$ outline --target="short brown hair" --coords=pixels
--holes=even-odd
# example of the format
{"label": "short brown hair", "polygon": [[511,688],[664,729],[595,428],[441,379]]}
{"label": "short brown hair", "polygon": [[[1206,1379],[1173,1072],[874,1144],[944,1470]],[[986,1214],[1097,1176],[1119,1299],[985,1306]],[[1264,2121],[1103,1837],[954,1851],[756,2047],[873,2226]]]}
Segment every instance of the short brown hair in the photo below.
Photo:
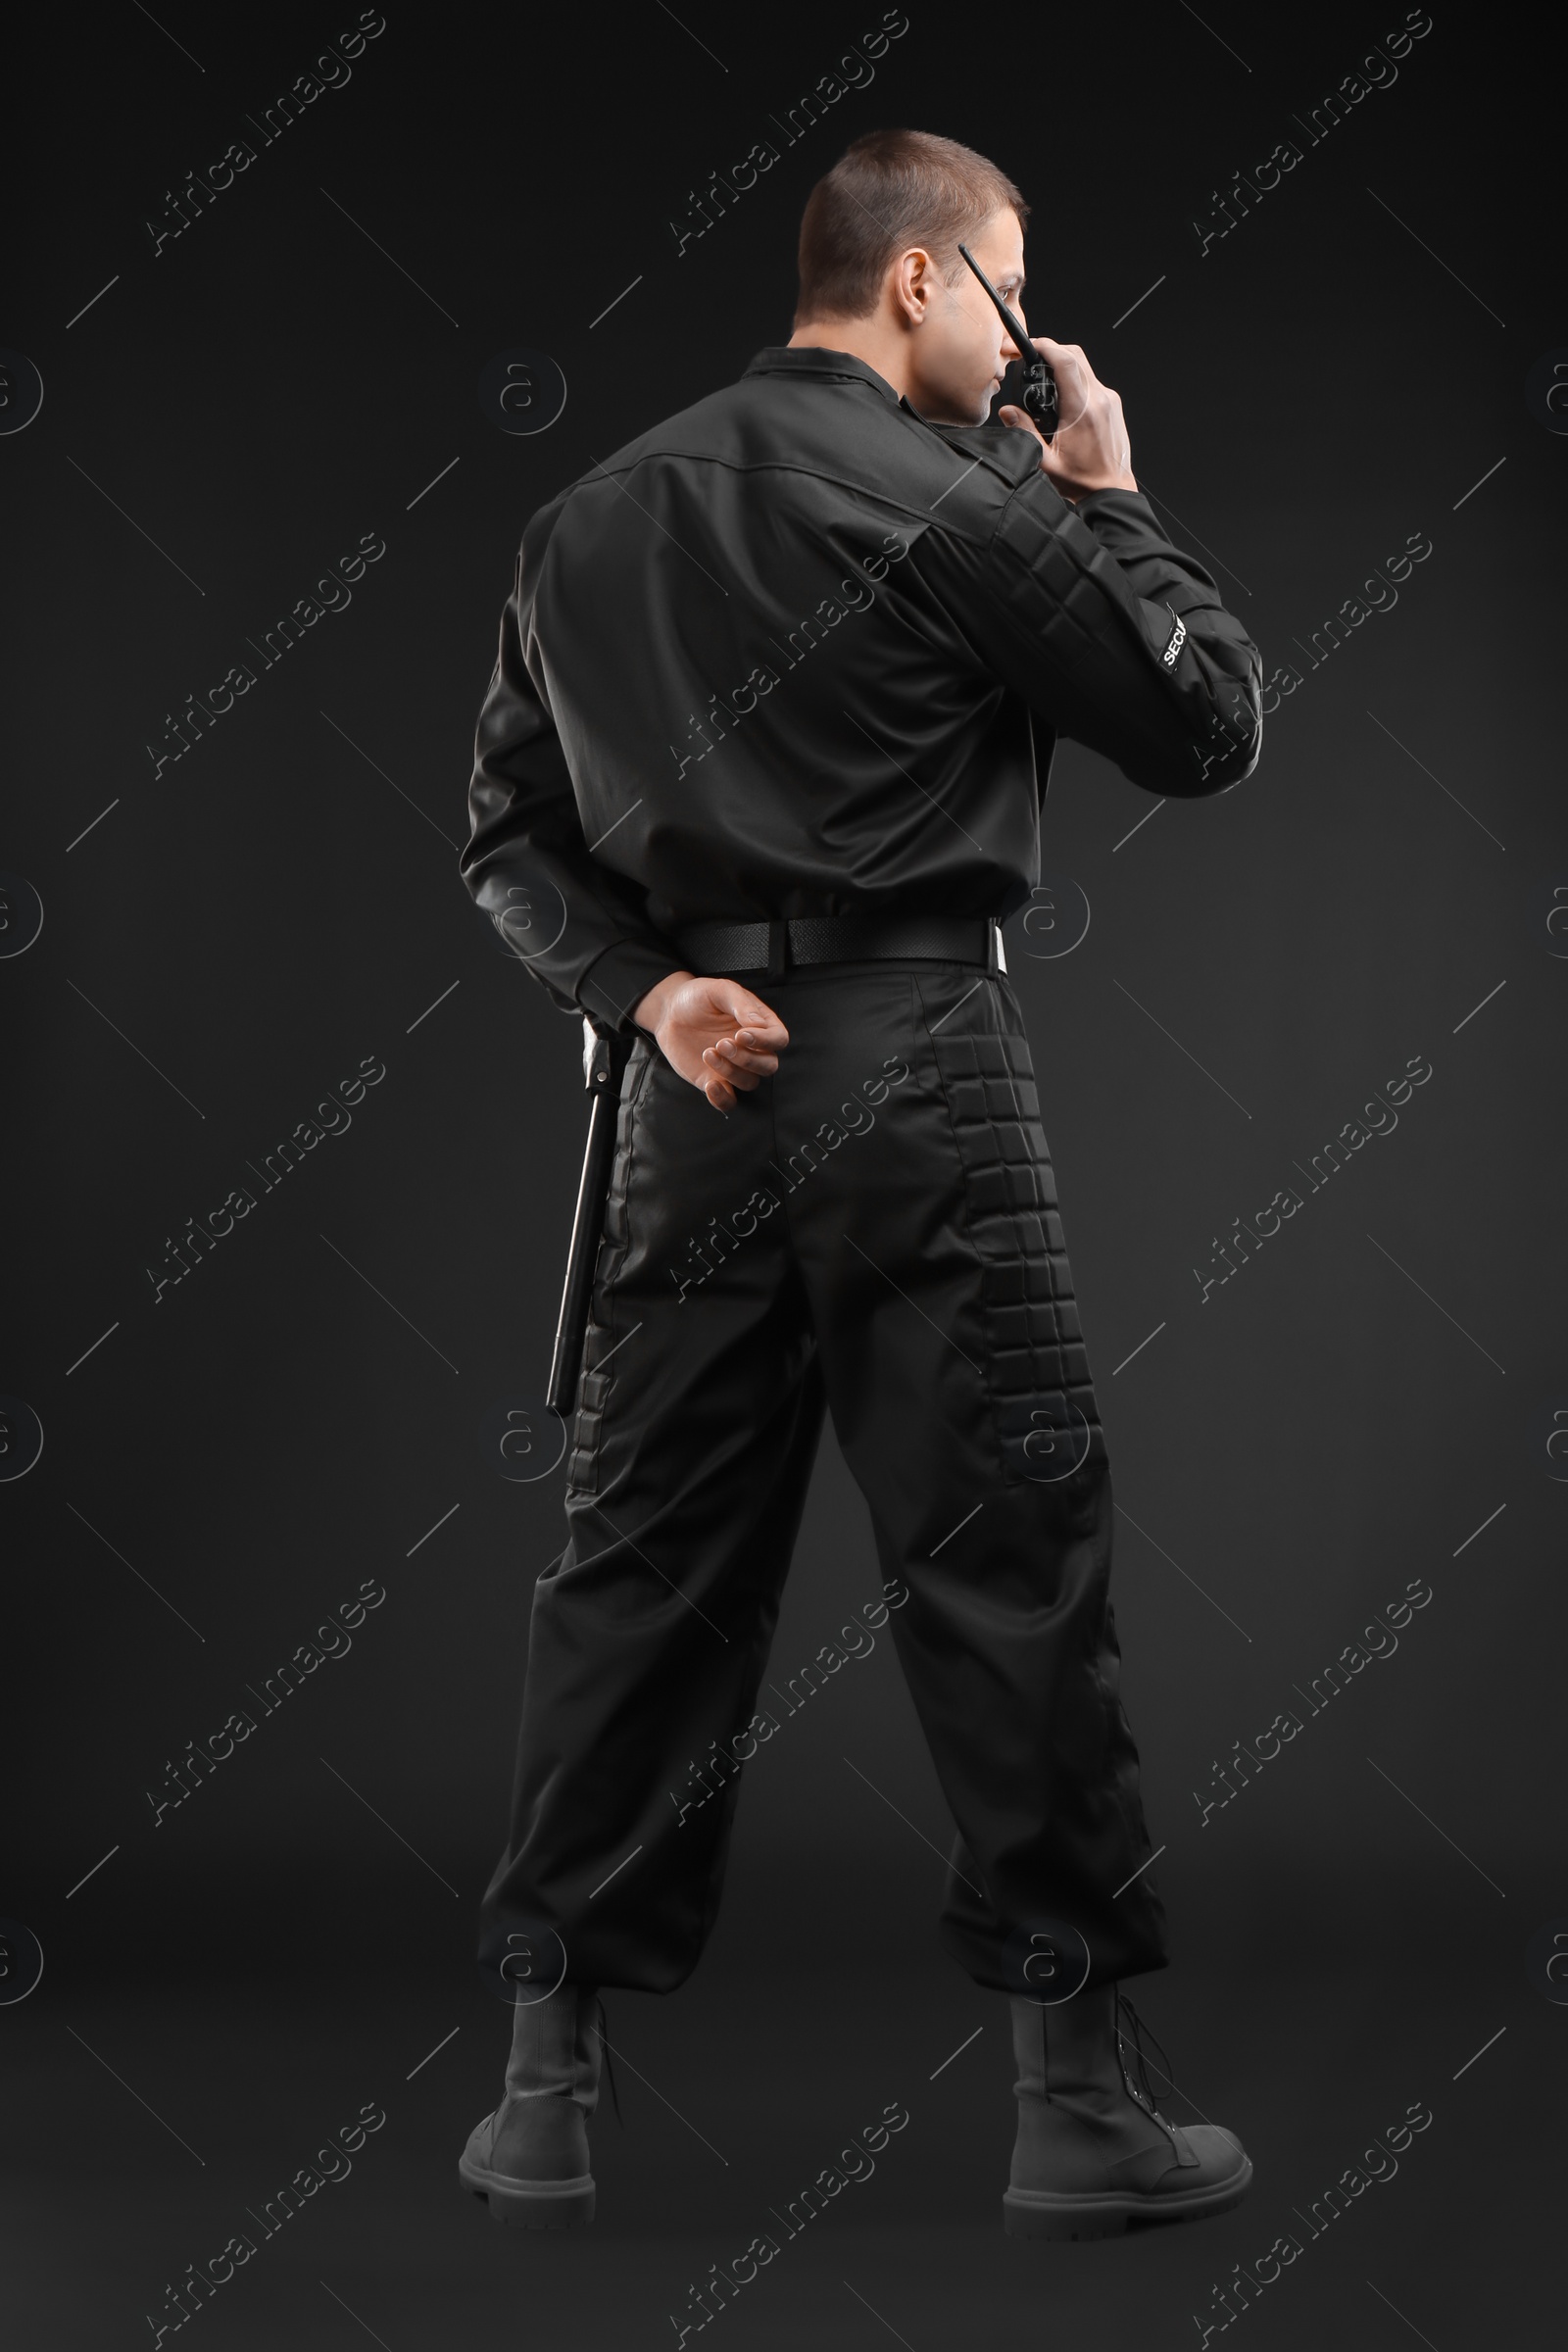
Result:
{"label": "short brown hair", "polygon": [[1030,210],[1012,180],[986,158],[951,139],[906,128],[863,133],[813,188],[805,209],[799,244],[799,296],[794,324],[819,318],[860,318],[873,312],[888,264],[914,241],[927,244],[951,282],[963,266],[956,250],[1000,210],[1012,209],[1023,225]]}

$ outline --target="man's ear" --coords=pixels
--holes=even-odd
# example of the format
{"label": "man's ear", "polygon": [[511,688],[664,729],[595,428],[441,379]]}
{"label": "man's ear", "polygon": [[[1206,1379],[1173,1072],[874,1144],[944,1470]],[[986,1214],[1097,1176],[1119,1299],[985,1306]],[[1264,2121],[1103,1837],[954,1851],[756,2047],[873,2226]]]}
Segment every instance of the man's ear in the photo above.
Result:
{"label": "man's ear", "polygon": [[923,247],[906,249],[892,265],[894,299],[902,317],[909,326],[918,326],[927,316],[935,270],[931,256]]}

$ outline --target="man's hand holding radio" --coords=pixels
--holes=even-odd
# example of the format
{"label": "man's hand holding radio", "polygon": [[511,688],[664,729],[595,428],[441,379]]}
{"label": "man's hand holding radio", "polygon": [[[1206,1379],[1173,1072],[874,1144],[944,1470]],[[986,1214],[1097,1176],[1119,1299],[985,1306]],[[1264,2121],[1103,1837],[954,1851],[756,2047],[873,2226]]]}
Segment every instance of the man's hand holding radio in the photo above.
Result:
{"label": "man's hand holding radio", "polygon": [[735,1108],[738,1091],[755,1091],[761,1077],[778,1069],[778,1053],[790,1042],[786,1027],[762,1001],[738,983],[676,971],[648,992],[633,1011],[634,1023],[653,1034],[665,1061],[684,1079],[703,1091],[711,1106],[725,1113]]}
{"label": "man's hand holding radio", "polygon": [[1033,347],[1049,363],[1056,383],[1060,424],[1049,443],[1023,409],[1005,405],[999,414],[1004,423],[1032,432],[1041,445],[1041,466],[1070,504],[1089,491],[1115,488],[1136,491],[1138,486],[1130,467],[1130,446],[1119,394],[1099,382],[1081,347],[1060,345],[1047,336],[1030,337]]}

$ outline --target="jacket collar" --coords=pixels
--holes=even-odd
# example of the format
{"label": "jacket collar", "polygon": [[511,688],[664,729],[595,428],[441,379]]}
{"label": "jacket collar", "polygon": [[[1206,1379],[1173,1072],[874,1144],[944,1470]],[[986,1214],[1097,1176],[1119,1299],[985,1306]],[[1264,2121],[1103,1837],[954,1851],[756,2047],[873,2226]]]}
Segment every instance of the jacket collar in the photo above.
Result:
{"label": "jacket collar", "polygon": [[754,358],[744,372],[747,377],[761,374],[811,376],[830,381],[856,380],[870,385],[891,407],[906,406],[886,379],[858,357],[821,347],[766,347]]}

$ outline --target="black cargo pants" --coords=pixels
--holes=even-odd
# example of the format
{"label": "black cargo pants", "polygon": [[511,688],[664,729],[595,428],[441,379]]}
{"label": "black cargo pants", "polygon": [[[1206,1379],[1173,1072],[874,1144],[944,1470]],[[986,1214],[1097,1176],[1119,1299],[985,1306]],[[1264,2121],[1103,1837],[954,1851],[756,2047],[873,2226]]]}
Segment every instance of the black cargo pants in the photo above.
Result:
{"label": "black cargo pants", "polygon": [[960,962],[904,961],[795,967],[780,982],[743,974],[791,1033],[777,1073],[721,1115],[639,1035],[626,1070],[568,1463],[565,1554],[539,1577],[533,1601],[510,1841],[485,1896],[483,1950],[553,1929],[570,1980],[666,1992],[693,1970],[715,1919],[744,1760],[782,1711],[758,1702],[825,1408],[873,1523],[899,1657],[956,1829],[940,1921],[946,1946],[982,1985],[1044,1996],[1163,1966],[1166,1952],[1109,1606],[1112,1494],[1020,1010],[1008,979]]}

